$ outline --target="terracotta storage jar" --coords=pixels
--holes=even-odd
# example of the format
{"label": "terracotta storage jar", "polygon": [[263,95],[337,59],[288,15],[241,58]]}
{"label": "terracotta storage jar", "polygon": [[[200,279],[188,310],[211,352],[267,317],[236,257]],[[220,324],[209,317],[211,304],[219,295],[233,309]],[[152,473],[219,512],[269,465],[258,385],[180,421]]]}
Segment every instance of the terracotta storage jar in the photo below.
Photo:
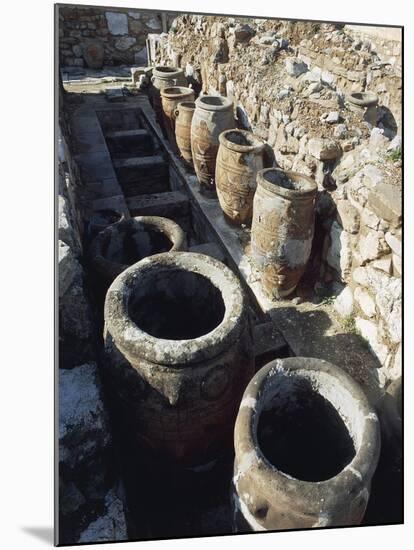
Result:
{"label": "terracotta storage jar", "polygon": [[254,372],[254,356],[249,315],[241,284],[231,270],[220,262],[206,255],[186,252],[171,252],[151,256],[130,267],[115,279],[108,291],[105,304],[105,369],[109,387],[123,425],[129,430],[131,445],[149,455],[189,466],[208,463],[221,455],[225,449],[231,450],[234,424],[243,391]]}
{"label": "terracotta storage jar", "polygon": [[314,206],[317,188],[316,183],[310,178],[299,173],[273,168],[268,168],[259,172],[257,178],[258,184],[253,203],[253,216],[251,234],[251,246],[252,258],[262,274],[262,284],[265,292],[272,298],[282,298],[293,292],[305,270],[310,255],[314,231]]}
{"label": "terracotta storage jar", "polygon": [[206,95],[196,99],[196,108],[193,116],[191,128],[191,144],[194,167],[200,186],[201,192],[208,196],[216,196],[215,181],[216,158],[219,146],[219,135],[224,131],[235,127],[233,107],[232,101],[225,97]]}
{"label": "terracotta storage jar", "polygon": [[88,255],[92,269],[106,289],[119,274],[131,265],[148,256],[162,252],[181,250],[186,250],[186,238],[185,234],[178,224],[167,218],[156,216],[140,216],[132,218],[125,219],[102,230],[91,243]]}
{"label": "terracotta storage jar", "polygon": [[119,210],[107,208],[95,211],[92,215],[88,223],[87,230],[88,239],[91,240],[95,237],[102,231],[108,227],[121,221],[128,217],[125,213]]}
{"label": "terracotta storage jar", "polygon": [[368,91],[362,92],[355,92],[345,95],[345,103],[347,108],[358,115],[360,119],[367,122],[373,126],[376,126],[376,121],[378,100],[378,96],[373,92]]}
{"label": "terracotta storage jar", "polygon": [[191,147],[191,125],[196,103],[192,101],[183,101],[178,104],[175,113],[175,136],[178,149],[186,165],[193,168],[193,166]]}
{"label": "terracotta storage jar", "polygon": [[161,97],[163,114],[164,126],[169,140],[175,149],[176,148],[175,129],[175,123],[176,111],[178,103],[185,101],[194,102],[194,92],[191,88],[174,86],[176,87],[167,87],[161,90]]}
{"label": "terracotta storage jar", "polygon": [[187,82],[183,70],[177,67],[169,67],[159,65],[153,68],[151,80],[152,85],[150,95],[154,109],[159,121],[162,122],[162,109],[160,91],[167,87],[178,86],[187,86]]}
{"label": "terracotta storage jar", "polygon": [[293,357],[273,360],[257,372],[250,382],[243,396],[236,422],[234,435],[235,455],[233,486],[233,500],[236,529],[241,532],[359,525],[363,519],[370,493],[371,480],[377,466],[380,450],[380,433],[378,417],[369,403],[361,387],[341,369],[328,362],[314,358]]}
{"label": "terracotta storage jar", "polygon": [[253,206],[253,199],[257,185],[256,180],[258,171],[264,169],[264,142],[250,132],[236,129],[230,129],[220,134],[219,139],[220,144],[217,157],[215,177],[218,198],[225,217],[231,223],[236,225],[247,224],[251,222]]}

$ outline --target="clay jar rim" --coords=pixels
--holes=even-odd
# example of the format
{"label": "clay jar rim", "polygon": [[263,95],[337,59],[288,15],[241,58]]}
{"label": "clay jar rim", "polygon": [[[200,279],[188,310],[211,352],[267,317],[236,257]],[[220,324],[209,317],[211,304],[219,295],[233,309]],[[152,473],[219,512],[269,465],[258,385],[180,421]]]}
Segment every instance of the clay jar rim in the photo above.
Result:
{"label": "clay jar rim", "polygon": [[[264,148],[265,144],[251,132],[245,130],[237,129],[230,129],[222,132],[219,136],[219,140],[220,144],[230,150],[241,153],[260,153]],[[243,145],[232,142],[229,138],[229,134],[238,134],[251,141],[253,143],[250,145]]]}
{"label": "clay jar rim", "polygon": [[[277,494],[281,498],[286,498],[286,502],[294,502],[296,509],[306,515],[319,515],[321,506],[321,498],[324,499],[322,506],[328,511],[331,506],[337,507],[340,495],[348,495],[355,499],[368,486],[377,466],[380,450],[380,437],[379,420],[360,385],[339,367],[321,359],[302,357],[293,357],[285,359],[276,359],[261,368],[250,381],[244,393],[236,421],[234,436],[235,453],[239,464],[245,453],[257,457],[245,475],[258,473],[265,483],[260,487],[271,495]],[[274,386],[277,381],[278,376],[295,375],[313,382],[319,376],[321,385],[331,378],[334,388],[342,387],[347,396],[353,397],[355,414],[360,424],[356,421],[356,426],[352,426],[352,419],[341,417],[354,442],[355,454],[351,461],[336,475],[326,480],[316,481],[307,481],[295,478],[289,474],[277,469],[263,454],[258,443],[257,430],[259,419],[265,405],[274,395]],[[340,413],[340,397],[331,401],[335,409]],[[310,503],[315,503],[315,509],[310,509]],[[314,391],[324,395],[316,387]]]}
{"label": "clay jar rim", "polygon": [[[133,363],[144,359],[152,363],[178,368],[185,367],[189,364],[212,359],[228,348],[239,336],[244,326],[243,318],[246,313],[244,294],[240,283],[235,274],[221,262],[209,256],[197,253],[177,251],[153,255],[138,262],[121,273],[112,283],[107,293],[105,303],[105,322],[108,330],[120,351]],[[131,319],[128,312],[129,300],[135,285],[139,284],[140,275],[152,270],[158,266],[167,269],[180,269],[198,274],[205,277],[220,291],[225,307],[223,319],[213,330],[206,334],[193,339],[173,340],[154,337],[140,329]]]}
{"label": "clay jar rim", "polygon": [[[303,174],[293,171],[287,171],[274,167],[261,169],[257,174],[257,181],[258,185],[274,195],[275,194],[291,200],[296,200],[307,199],[316,195],[317,189],[317,184],[313,179]],[[303,187],[299,189],[288,189],[276,182],[274,183],[269,181],[265,176],[271,172],[275,172],[277,175],[284,176],[293,181],[300,184],[303,184]]]}
{"label": "clay jar rim", "polygon": [[94,211],[92,215],[92,217],[98,214],[99,215],[105,216],[107,214],[111,215],[117,219],[113,222],[109,222],[108,225],[113,225],[122,221],[125,219],[127,219],[124,212],[122,210],[115,208],[101,208],[99,209]]}
{"label": "clay jar rim", "polygon": [[378,104],[378,95],[373,92],[367,91],[369,92],[364,92],[354,92],[346,96],[346,100],[350,103],[357,106],[366,107],[373,106]]}
{"label": "clay jar rim", "polygon": [[170,86],[165,88],[160,92],[162,97],[168,99],[175,99],[185,97],[189,97],[193,96],[194,98],[194,90],[190,88],[186,87],[174,86],[170,87]]}
{"label": "clay jar rim", "polygon": [[181,110],[190,112],[195,110],[196,106],[195,101],[182,101],[177,104],[177,110],[179,111]]}
{"label": "clay jar rim", "polygon": [[165,234],[172,244],[170,251],[178,250],[186,248],[186,241],[185,234],[178,224],[168,218],[157,216],[138,216],[130,218],[123,219],[106,227],[95,236],[90,246],[88,256],[93,266],[105,277],[108,272],[116,276],[129,267],[129,265],[116,262],[110,260],[104,256],[102,251],[105,247],[106,240],[114,232],[119,232],[130,227],[146,226],[157,230]]}
{"label": "clay jar rim", "polygon": [[196,108],[208,111],[226,111],[233,108],[233,102],[229,98],[222,96],[205,95],[198,98],[195,102]]}
{"label": "clay jar rim", "polygon": [[152,72],[153,76],[162,77],[172,78],[177,75],[184,74],[183,70],[177,67],[172,67],[160,65],[155,67],[154,68]]}

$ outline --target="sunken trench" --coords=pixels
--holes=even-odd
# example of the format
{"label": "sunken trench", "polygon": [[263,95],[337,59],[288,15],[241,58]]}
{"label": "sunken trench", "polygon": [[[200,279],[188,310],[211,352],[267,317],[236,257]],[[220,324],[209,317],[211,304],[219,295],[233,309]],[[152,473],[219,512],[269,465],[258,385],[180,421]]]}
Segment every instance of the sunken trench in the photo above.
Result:
{"label": "sunken trench", "polygon": [[[96,359],[112,448],[109,461],[113,479],[118,479],[125,526],[119,539],[146,539],[227,534],[235,531],[231,486],[234,474],[233,428],[242,394],[254,373],[273,360],[300,355],[279,314],[309,299],[309,289],[315,286],[315,264],[321,250],[312,250],[307,268],[292,301],[281,301],[277,307],[263,292],[251,259],[250,228],[226,223],[217,201],[201,193],[193,169],[179,157],[175,145],[169,143],[162,121],[147,94],[135,91],[124,94],[119,103],[93,91],[80,95],[66,90],[62,97],[61,129],[65,152],[61,162],[66,179],[65,199],[74,206],[71,220],[80,232],[78,260],[89,300],[92,350],[86,360]],[[261,412],[257,437],[266,460],[286,474],[305,481],[317,482],[333,478],[351,462],[356,450],[342,419],[327,399],[314,395],[308,382],[296,386],[293,400],[278,398]],[[383,515],[388,465],[385,460],[372,484],[378,500],[366,511],[371,524]],[[68,540],[74,536],[63,515],[60,522]],[[283,187],[295,191],[294,182],[284,175]],[[304,322],[298,319],[297,331],[306,337]],[[61,358],[65,355],[64,333],[61,342]],[[139,327],[132,336],[124,327]],[[166,375],[157,379],[156,368]],[[316,305],[325,304],[323,294]],[[192,345],[200,339],[200,350]],[[243,138],[238,145],[250,144]],[[92,520],[97,514],[88,512]]]}

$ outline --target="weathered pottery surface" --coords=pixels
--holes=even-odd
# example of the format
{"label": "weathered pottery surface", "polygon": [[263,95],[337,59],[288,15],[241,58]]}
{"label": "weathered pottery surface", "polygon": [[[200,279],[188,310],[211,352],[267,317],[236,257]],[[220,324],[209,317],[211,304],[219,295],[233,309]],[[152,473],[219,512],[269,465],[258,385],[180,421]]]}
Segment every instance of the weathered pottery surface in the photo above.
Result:
{"label": "weathered pottery surface", "polygon": [[210,462],[231,446],[233,428],[242,393],[254,372],[254,359],[250,321],[242,288],[236,276],[222,263],[208,256],[186,252],[162,253],[145,259],[123,272],[113,283],[108,291],[105,306],[105,342],[106,370],[121,417],[130,427],[131,437],[138,448],[145,448],[147,452],[187,464],[198,464]]}
{"label": "weathered pottery surface", "polygon": [[257,173],[264,168],[264,143],[250,132],[234,129],[223,132],[219,137],[220,144],[217,157],[216,172],[216,188],[220,205],[227,220],[235,225],[248,224],[252,221],[253,199],[257,186],[256,181]]}
{"label": "weathered pottery surface", "polygon": [[209,196],[216,196],[215,183],[215,179],[216,159],[219,147],[219,135],[225,130],[230,129],[235,127],[235,123],[233,111],[233,103],[227,98],[219,96],[210,96],[206,95],[201,97],[196,100],[196,109],[192,119],[191,132],[191,144],[194,167],[200,186],[202,193]]}
{"label": "weathered pottery surface", "polygon": [[380,434],[378,418],[359,385],[341,369],[325,361],[311,358],[293,357],[271,361],[259,371],[250,382],[243,396],[235,427],[235,462],[233,484],[233,498],[236,526],[239,531],[260,531],[334,526],[357,525],[362,521],[370,494],[371,480],[376,468],[380,451]]}
{"label": "weathered pottery surface", "polygon": [[194,92],[191,88],[175,86],[176,87],[167,87],[161,90],[161,98],[163,114],[164,126],[165,129],[170,142],[174,147],[176,146],[175,129],[176,108],[179,103],[183,101],[194,102]]}
{"label": "weathered pottery surface", "polygon": [[305,270],[310,255],[314,231],[314,205],[317,187],[312,179],[301,174],[270,168],[258,173],[258,185],[253,204],[253,216],[251,236],[251,246],[253,260],[262,272],[262,283],[265,291],[271,298],[278,298],[286,296],[293,292]]}
{"label": "weathered pottery surface", "polygon": [[177,104],[175,123],[175,135],[177,146],[182,157],[187,166],[193,167],[193,164],[191,148],[191,125],[196,103],[192,101],[184,101]]}
{"label": "weathered pottery surface", "polygon": [[98,234],[91,244],[89,251],[89,256],[92,268],[99,277],[107,286],[123,271],[129,266],[150,255],[167,251],[186,250],[186,237],[179,225],[170,219],[158,216],[139,216],[121,221],[106,228]]}

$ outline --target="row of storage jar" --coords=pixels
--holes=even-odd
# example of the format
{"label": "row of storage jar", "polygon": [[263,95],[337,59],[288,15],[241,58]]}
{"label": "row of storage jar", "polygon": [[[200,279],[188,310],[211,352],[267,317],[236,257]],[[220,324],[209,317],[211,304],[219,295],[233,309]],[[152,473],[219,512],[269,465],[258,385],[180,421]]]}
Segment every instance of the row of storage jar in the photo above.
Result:
{"label": "row of storage jar", "polygon": [[[236,226],[251,225],[251,248],[253,260],[262,273],[263,288],[270,297],[280,298],[289,295],[296,287],[304,271],[311,252],[314,228],[314,205],[317,187],[312,179],[299,173],[284,171],[271,166],[265,143],[251,132],[236,128],[232,101],[225,97],[204,95],[195,100],[193,89],[180,85],[186,82],[183,72],[177,68],[157,67],[154,71],[153,82],[160,93],[162,123],[172,145],[177,148],[186,164],[194,168],[202,194],[213,198],[217,197],[226,220]],[[171,86],[171,82],[181,84]]]}
{"label": "row of storage jar", "polygon": [[319,359],[295,357],[273,360],[256,373],[252,323],[247,298],[238,278],[228,267],[210,256],[186,251],[186,235],[173,220],[155,216],[143,216],[133,218],[108,219],[109,225],[100,231],[97,223],[92,230],[98,231],[89,248],[89,260],[96,276],[95,291],[101,284],[106,295],[104,311],[104,350],[101,365],[117,427],[126,439],[128,452],[140,457],[155,471],[162,464],[174,465],[174,471],[201,472],[229,458],[234,443],[235,462],[231,489],[235,529],[240,532],[359,524],[363,518],[369,496],[371,480],[378,461],[380,442],[378,418],[358,384],[341,369]]}
{"label": "row of storage jar", "polygon": [[[172,225],[164,227],[167,232],[174,230],[175,242],[171,251],[150,255],[128,267],[117,276],[108,289],[105,302],[104,355],[102,365],[112,406],[128,444],[128,452],[145,459],[152,468],[173,464],[175,471],[206,472],[230,458],[233,442],[235,457],[231,488],[235,530],[242,532],[348,525],[357,525],[362,521],[370,493],[371,480],[377,465],[380,449],[380,438],[378,418],[359,385],[341,369],[320,359],[297,357],[273,360],[255,373],[254,343],[248,303],[238,277],[224,264],[206,255],[176,250],[176,246],[186,246]],[[159,224],[161,220],[135,219],[129,220],[131,226]],[[124,220],[111,229],[118,233]]]}
{"label": "row of storage jar", "polygon": [[89,260],[96,276],[94,289],[101,285],[106,294],[104,312],[104,352],[100,362],[117,427],[127,442],[127,452],[140,457],[155,471],[162,464],[174,465],[174,470],[201,472],[230,457],[234,443],[235,461],[231,487],[235,527],[240,532],[359,524],[363,518],[369,496],[371,480],[378,461],[380,442],[378,418],[358,384],[341,369],[319,359],[295,357],[273,360],[255,374],[255,355],[252,324],[247,297],[237,276],[226,266],[210,256],[186,251],[186,233],[173,221],[156,215],[131,218],[108,219],[109,225],[99,231],[99,223],[92,228],[97,233],[89,247]]}

